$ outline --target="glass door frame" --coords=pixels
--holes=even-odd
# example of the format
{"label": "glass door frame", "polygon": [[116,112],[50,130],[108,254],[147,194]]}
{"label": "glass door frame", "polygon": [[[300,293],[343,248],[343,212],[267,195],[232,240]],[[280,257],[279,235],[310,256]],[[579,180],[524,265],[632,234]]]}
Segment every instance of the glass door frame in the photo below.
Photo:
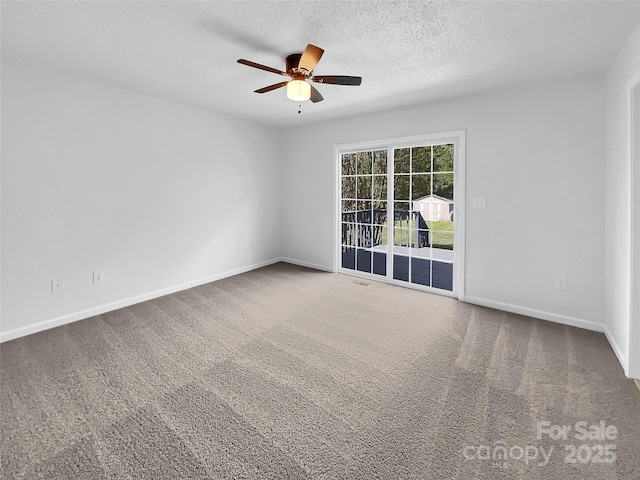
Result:
{"label": "glass door frame", "polygon": [[[466,203],[465,192],[465,130],[447,132],[334,145],[334,242],[333,271],[405,287],[454,297],[464,301],[465,247],[465,207]],[[341,267],[341,239],[342,212],[341,171],[343,154],[376,150],[386,150],[388,166],[393,167],[393,153],[395,149],[447,143],[454,144],[454,187],[455,197],[453,221],[454,225],[453,270],[453,289],[450,291],[392,279],[393,245],[393,228],[390,228],[389,220],[394,218],[392,201],[387,201],[387,276],[382,276]],[[387,181],[388,200],[394,183]]]}

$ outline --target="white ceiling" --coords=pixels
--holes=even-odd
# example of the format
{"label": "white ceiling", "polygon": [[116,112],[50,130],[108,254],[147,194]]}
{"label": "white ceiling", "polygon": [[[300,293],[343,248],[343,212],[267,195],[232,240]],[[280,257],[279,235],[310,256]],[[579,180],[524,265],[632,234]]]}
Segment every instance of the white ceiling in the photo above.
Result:
{"label": "white ceiling", "polygon": [[[605,67],[640,19],[640,1],[542,2],[306,1],[231,1],[17,2],[1,1],[2,58],[148,95],[280,126],[327,119],[411,103],[464,94],[506,85],[577,74]],[[316,85],[326,100],[316,104],[304,102],[301,115],[297,115],[297,104],[287,99],[285,88],[259,95],[252,90],[282,81],[283,77],[235,63],[239,57],[284,70],[284,59],[289,53],[301,52],[309,42],[326,50],[314,73],[321,75],[362,75],[362,87]]]}

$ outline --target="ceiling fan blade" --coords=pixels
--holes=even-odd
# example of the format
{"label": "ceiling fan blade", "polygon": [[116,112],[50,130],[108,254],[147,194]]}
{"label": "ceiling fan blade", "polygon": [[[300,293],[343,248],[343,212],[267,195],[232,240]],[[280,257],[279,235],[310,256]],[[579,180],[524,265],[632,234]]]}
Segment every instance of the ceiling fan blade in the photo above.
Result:
{"label": "ceiling fan blade", "polygon": [[310,73],[315,67],[324,53],[324,50],[318,47],[311,44],[308,44],[301,56],[298,66],[299,69],[305,70]]}
{"label": "ceiling fan blade", "polygon": [[289,83],[288,81],[283,81],[285,82],[282,82],[265,87],[262,88],[254,91],[256,93],[264,93],[283,87]]}
{"label": "ceiling fan blade", "polygon": [[315,82],[320,83],[340,85],[346,85],[357,86],[361,85],[362,79],[361,77],[349,76],[328,76],[324,75],[322,76],[314,76],[310,79]]}
{"label": "ceiling fan blade", "polygon": [[237,62],[238,63],[242,64],[259,69],[278,74],[280,75],[289,76],[286,72],[283,72],[274,68],[259,64],[248,60],[242,59],[238,59]]}
{"label": "ceiling fan blade", "polygon": [[323,100],[323,98],[319,91],[312,85],[310,85],[311,91],[310,102],[315,103],[319,102]]}

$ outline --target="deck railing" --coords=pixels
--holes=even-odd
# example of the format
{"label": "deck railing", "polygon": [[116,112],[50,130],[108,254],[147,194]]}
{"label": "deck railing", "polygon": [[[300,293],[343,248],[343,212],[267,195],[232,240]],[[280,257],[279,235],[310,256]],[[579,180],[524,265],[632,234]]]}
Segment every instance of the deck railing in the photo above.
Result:
{"label": "deck railing", "polygon": [[[386,209],[371,209],[373,210],[350,211],[342,212],[342,245],[364,248],[369,248],[386,243],[388,226]],[[410,230],[407,235],[401,235],[394,240],[395,245],[420,248],[429,246],[429,234],[428,227],[420,213],[416,211],[406,210],[394,210],[394,226]]]}

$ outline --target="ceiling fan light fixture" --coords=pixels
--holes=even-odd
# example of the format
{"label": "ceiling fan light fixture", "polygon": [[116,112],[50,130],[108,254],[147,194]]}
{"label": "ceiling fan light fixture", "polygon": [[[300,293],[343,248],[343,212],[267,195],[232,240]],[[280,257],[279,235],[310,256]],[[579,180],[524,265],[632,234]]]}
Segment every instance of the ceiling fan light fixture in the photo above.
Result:
{"label": "ceiling fan light fixture", "polygon": [[292,100],[297,102],[309,100],[311,96],[311,85],[304,80],[300,79],[294,79],[289,81],[287,85],[287,97]]}

